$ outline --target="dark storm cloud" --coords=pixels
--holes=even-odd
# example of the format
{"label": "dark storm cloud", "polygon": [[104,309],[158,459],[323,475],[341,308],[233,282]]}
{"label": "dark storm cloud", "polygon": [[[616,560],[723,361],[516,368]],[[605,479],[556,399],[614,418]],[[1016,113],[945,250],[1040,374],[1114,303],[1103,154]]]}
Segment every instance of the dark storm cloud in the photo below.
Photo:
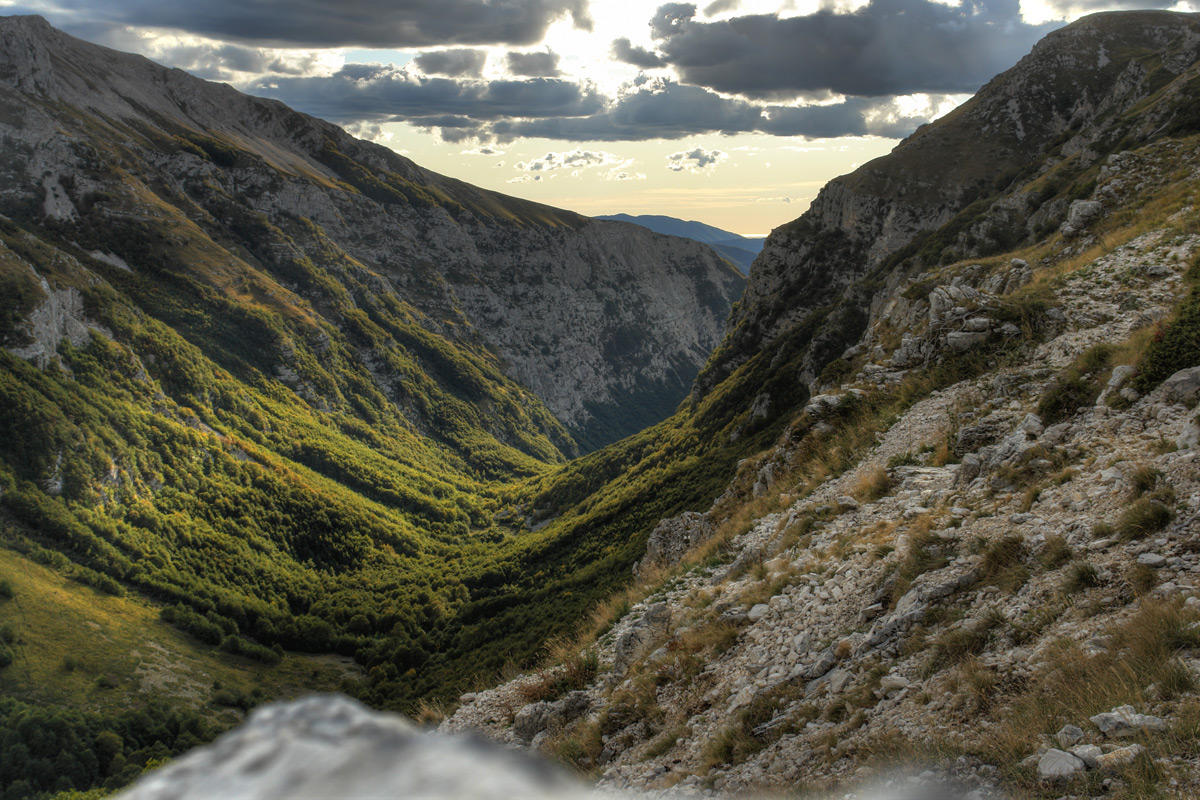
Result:
{"label": "dark storm cloud", "polygon": [[599,113],[586,116],[546,118],[503,119],[478,125],[473,136],[509,141],[518,138],[543,138],[572,141],[635,141],[649,139],[677,139],[704,134],[766,133],[771,135],[828,138],[846,135],[905,136],[929,118],[901,116],[890,99],[849,98],[840,103],[800,108],[775,105],[760,105],[734,98],[723,97],[699,87],[679,84],[668,80],[644,80],[641,85],[624,93]]}
{"label": "dark storm cloud", "polygon": [[613,41],[610,52],[613,58],[619,61],[633,65],[643,69],[650,69],[665,66],[666,62],[658,56],[642,47],[633,45],[628,38],[623,37]]}
{"label": "dark storm cloud", "polygon": [[577,27],[591,29],[587,0],[344,0],[334,3],[323,0],[204,0],[197,2],[174,0],[60,0],[55,4],[65,12],[84,12],[94,23],[169,28],[221,39],[235,39],[288,46],[418,47],[423,46],[501,44],[521,46],[540,43],[551,23],[569,15]]}
{"label": "dark storm cloud", "polygon": [[[247,89],[253,94],[276,98],[301,111],[338,122],[367,120],[431,118],[443,115],[468,120],[455,126],[477,125],[478,121],[517,116],[549,117],[590,115],[602,110],[604,100],[592,87],[563,80],[547,79],[479,81],[417,76],[389,65],[349,64],[330,77],[276,77],[258,82]],[[448,126],[443,122],[437,122],[438,127]]]}
{"label": "dark storm cloud", "polygon": [[775,14],[744,16],[716,22],[699,21],[693,4],[673,3],[660,6],[649,24],[658,48],[657,57],[674,68],[682,82],[749,97],[765,99],[795,98],[820,90],[859,96],[901,95],[922,92],[959,93],[972,92],[996,74],[1014,65],[1042,36],[1063,23],[1028,25],[1021,20],[1018,0],[967,0],[954,7],[930,0],[873,0],[853,13],[824,9],[810,15],[781,19]]}
{"label": "dark storm cloud", "polygon": [[481,50],[471,49],[453,49],[455,50],[433,51],[419,54],[413,60],[420,69],[427,74],[433,74],[454,77],[480,77],[487,60],[487,53]]}
{"label": "dark storm cloud", "polygon": [[561,75],[558,65],[560,56],[552,51],[527,53],[509,52],[507,56],[508,71],[515,75],[530,77],[555,78]]}

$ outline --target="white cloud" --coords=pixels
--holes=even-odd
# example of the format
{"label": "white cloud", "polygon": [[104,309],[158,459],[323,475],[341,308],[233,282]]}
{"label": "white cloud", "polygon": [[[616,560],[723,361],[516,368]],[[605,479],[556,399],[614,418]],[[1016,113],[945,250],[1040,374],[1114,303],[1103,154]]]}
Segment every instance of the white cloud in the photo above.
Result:
{"label": "white cloud", "polygon": [[[623,180],[638,179],[639,173],[628,173],[625,169],[633,163],[633,159],[624,159],[610,152],[576,149],[570,151],[550,152],[541,157],[516,163],[514,168],[523,172],[536,174],[539,181],[544,173],[553,176],[561,171],[573,177],[579,177],[585,170],[602,167],[609,167],[608,171],[603,177],[608,180]],[[615,177],[620,174],[626,174],[624,178]]]}
{"label": "white cloud", "polygon": [[685,171],[696,172],[708,172],[715,168],[720,161],[727,158],[727,154],[719,150],[707,150],[697,147],[689,151],[678,151],[667,156],[667,169],[677,172]]}
{"label": "white cloud", "polygon": [[466,150],[462,150],[459,154],[464,155],[498,156],[504,155],[505,151],[486,145]]}

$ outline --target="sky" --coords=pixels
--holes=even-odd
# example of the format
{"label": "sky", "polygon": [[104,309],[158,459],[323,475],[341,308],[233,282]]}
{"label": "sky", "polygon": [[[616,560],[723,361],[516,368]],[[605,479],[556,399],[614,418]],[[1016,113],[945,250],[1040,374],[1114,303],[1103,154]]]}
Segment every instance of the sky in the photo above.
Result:
{"label": "sky", "polygon": [[701,221],[742,235],[761,235],[801,214],[825,182],[891,150],[903,136],[959,105],[996,74],[1014,65],[1043,35],[1087,13],[1137,7],[1200,11],[1200,0],[707,0],[697,4],[612,0],[0,0],[0,14],[38,13],[69,33],[259,95],[272,97],[402,153],[422,166],[488,188],[588,214],[659,214]]}

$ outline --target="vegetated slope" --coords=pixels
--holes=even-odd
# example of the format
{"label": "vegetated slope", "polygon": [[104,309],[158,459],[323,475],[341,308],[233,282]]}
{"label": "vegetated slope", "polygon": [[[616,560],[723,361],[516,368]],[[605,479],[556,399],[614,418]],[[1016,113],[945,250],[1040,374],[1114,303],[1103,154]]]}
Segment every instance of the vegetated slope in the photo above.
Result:
{"label": "vegetated slope", "polygon": [[[1193,797],[1199,792],[1200,692],[1200,470],[1200,125],[1193,113],[1200,99],[1197,16],[1131,13],[1088,17],[1034,50],[1042,64],[1098,63],[1087,52],[1143,39],[1120,70],[1132,75],[1172,74],[1098,124],[1122,136],[1109,141],[1084,124],[1070,134],[1090,144],[1064,156],[1059,147],[979,209],[926,237],[938,249],[900,248],[865,283],[860,332],[813,383],[822,393],[798,405],[770,404],[743,389],[742,402],[790,420],[771,444],[740,463],[724,494],[703,514],[680,515],[654,531],[640,586],[613,602],[566,654],[564,664],[464,698],[446,730],[478,729],[504,741],[534,747],[614,786],[656,789],[680,785],[703,796],[752,789],[874,794],[867,785],[883,779],[940,797],[942,781],[981,797]],[[968,242],[971,232],[992,230],[992,216],[1021,220],[1012,247]],[[704,410],[759,360],[756,353],[696,402]],[[1005,213],[1028,203],[1059,208],[1055,215],[1015,217]],[[990,87],[1016,75],[1038,80],[1025,61]],[[915,783],[889,771],[916,768]],[[877,177],[891,168],[886,158],[872,166]],[[778,364],[791,351],[768,346]],[[992,254],[947,251],[978,247]]]}
{"label": "vegetated slope", "polygon": [[753,260],[762,250],[764,240],[745,237],[700,222],[683,220],[663,215],[630,215],[622,213],[613,215],[596,215],[595,219],[615,220],[637,224],[659,233],[687,238],[707,244],[723,256],[738,266],[742,272],[748,274]]}
{"label": "vegetated slope", "polygon": [[[594,599],[590,571],[608,572],[603,551],[573,554],[553,528],[531,533],[514,503],[514,481],[543,473],[578,450],[622,435],[673,410],[719,332],[741,277],[706,247],[490,193],[422,170],[407,160],[282,106],[64,36],[36,17],[0,19],[0,535],[4,546],[80,585],[152,604],[153,612],[229,663],[289,664],[297,652],[353,657],[365,673],[343,687],[377,704],[409,707],[426,694],[458,690],[479,670],[527,660]],[[87,702],[86,687],[103,678],[129,703],[167,694],[191,705],[213,699],[110,674],[86,659],[63,696],[41,696],[35,691],[69,652],[60,640],[34,659],[19,618],[9,648],[18,662],[46,666],[29,674],[0,669],[6,694],[51,702]],[[474,629],[482,599],[522,611]],[[283,691],[281,681],[267,680],[263,692]],[[334,683],[314,673],[309,689]]]}

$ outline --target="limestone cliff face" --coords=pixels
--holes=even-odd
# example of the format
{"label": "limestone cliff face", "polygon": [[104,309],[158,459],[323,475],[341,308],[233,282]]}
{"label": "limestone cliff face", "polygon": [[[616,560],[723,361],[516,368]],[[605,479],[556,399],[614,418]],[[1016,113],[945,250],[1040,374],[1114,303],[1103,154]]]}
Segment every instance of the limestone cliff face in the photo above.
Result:
{"label": "limestone cliff face", "polygon": [[[248,96],[133,56],[96,47],[56,31],[38,16],[0,20],[0,128],[5,140],[4,188],[0,191],[5,213],[43,218],[66,227],[103,227],[105,219],[176,220],[233,241],[242,254],[267,267],[282,260],[307,259],[321,269],[344,256],[349,269],[368,274],[371,291],[394,296],[411,305],[423,326],[493,360],[506,374],[533,390],[584,447],[598,446],[665,417],[685,395],[694,376],[723,334],[725,319],[744,282],[738,271],[705,246],[619,222],[601,221],[486,191],[430,172],[385,148],[354,139],[337,127],[290,110],[278,102]],[[282,283],[305,299],[298,283]],[[124,255],[101,246],[101,255]]]}
{"label": "limestone cliff face", "polygon": [[[975,97],[943,119],[919,129],[891,153],[827,184],[804,215],[772,233],[752,269],[747,288],[731,319],[731,337],[703,377],[697,391],[705,392],[741,363],[792,330],[819,309],[848,298],[846,289],[878,268],[920,267],[1009,249],[1037,227],[1054,226],[1065,217],[1067,202],[1045,203],[1046,195],[1005,196],[1005,190],[1071,158],[1082,169],[1124,137],[1145,138],[1187,115],[1185,99],[1160,104],[1154,113],[1130,119],[1126,112],[1158,92],[1179,93],[1178,77],[1193,68],[1200,50],[1200,15],[1160,12],[1092,15],[1046,37],[1015,67],[992,80]],[[831,353],[810,357],[799,378],[811,383]],[[930,235],[956,218],[960,225],[936,238]],[[862,330],[861,325],[840,339],[848,344]]]}

